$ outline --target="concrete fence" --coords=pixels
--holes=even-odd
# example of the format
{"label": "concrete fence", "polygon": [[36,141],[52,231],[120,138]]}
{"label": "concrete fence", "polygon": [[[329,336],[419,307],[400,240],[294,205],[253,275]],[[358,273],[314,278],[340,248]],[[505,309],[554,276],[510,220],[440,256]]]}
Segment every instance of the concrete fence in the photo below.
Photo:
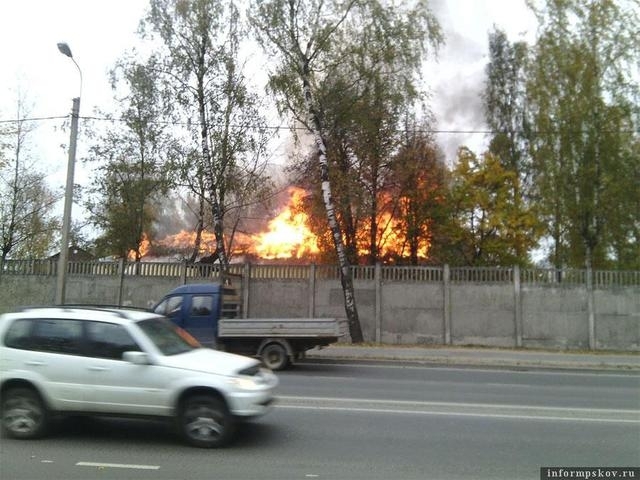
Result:
{"label": "concrete fence", "polygon": [[[640,351],[640,272],[501,268],[400,267],[399,266],[352,266],[358,311],[365,341],[389,344],[468,345],[535,348]],[[302,317],[336,317],[343,320],[343,330],[348,341],[342,292],[338,266],[237,264],[231,266],[231,278],[243,291],[243,316],[251,318]],[[121,262],[69,262],[66,303],[126,305],[149,308],[169,290],[181,284],[219,279],[219,266],[156,262],[130,263]],[[0,312],[24,305],[53,304],[57,263],[48,261],[7,261],[0,277]]]}

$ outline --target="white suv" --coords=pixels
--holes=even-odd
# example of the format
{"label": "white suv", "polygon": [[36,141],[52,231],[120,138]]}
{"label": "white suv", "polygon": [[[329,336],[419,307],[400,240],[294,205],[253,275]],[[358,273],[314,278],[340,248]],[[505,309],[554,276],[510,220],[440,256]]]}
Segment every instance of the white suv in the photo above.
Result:
{"label": "white suv", "polygon": [[217,447],[227,442],[232,436],[236,420],[262,415],[269,410],[278,380],[272,372],[261,367],[255,359],[203,348],[187,333],[162,316],[150,312],[122,309],[61,306],[63,307],[27,308],[0,316],[0,395],[3,432],[12,437],[27,439],[42,436],[52,415],[85,413],[99,415],[168,417],[176,419],[179,432],[190,444],[201,447]]}

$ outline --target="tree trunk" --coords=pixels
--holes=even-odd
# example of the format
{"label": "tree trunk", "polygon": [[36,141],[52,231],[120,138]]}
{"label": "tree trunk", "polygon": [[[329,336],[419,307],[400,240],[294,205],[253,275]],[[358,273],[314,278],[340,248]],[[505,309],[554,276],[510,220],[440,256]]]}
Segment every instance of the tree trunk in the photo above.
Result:
{"label": "tree trunk", "polygon": [[[225,248],[223,234],[223,222],[220,205],[218,199],[215,182],[213,180],[215,176],[213,171],[206,177],[212,180],[209,186],[209,191],[212,210],[212,214],[214,226],[214,233],[216,240],[216,247],[219,257],[222,272],[228,271],[228,260]],[[201,127],[201,137],[203,161],[204,165],[213,170],[213,167],[209,148],[208,131],[205,109],[204,89],[201,78],[199,81],[198,104]]]}
{"label": "tree trunk", "polygon": [[195,238],[193,251],[187,263],[194,263],[196,260],[200,251],[200,248],[202,240],[202,233],[204,229],[204,195],[199,199],[198,222],[196,228],[196,234]]}
{"label": "tree trunk", "polygon": [[308,74],[308,64],[305,63],[302,73],[303,93],[318,152],[318,159],[320,166],[323,198],[327,214],[328,221],[339,262],[341,282],[345,301],[345,307],[351,339],[354,344],[363,342],[363,337],[356,304],[352,275],[349,261],[347,257],[343,241],[341,229],[337,219],[331,191],[329,176],[329,166],[326,151],[326,144],[323,137],[320,119],[313,105],[313,101]]}
{"label": "tree trunk", "polygon": [[370,221],[369,232],[369,265],[375,265],[378,261],[378,230],[377,213],[378,205],[376,196],[377,194],[377,189],[374,189],[372,197],[372,206],[371,204],[369,223]]}

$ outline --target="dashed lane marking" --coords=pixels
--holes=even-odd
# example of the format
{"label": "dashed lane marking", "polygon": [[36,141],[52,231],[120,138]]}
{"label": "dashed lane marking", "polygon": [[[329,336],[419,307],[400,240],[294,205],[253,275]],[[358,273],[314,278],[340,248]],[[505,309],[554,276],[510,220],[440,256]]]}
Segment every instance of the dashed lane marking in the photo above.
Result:
{"label": "dashed lane marking", "polygon": [[124,464],[109,463],[91,462],[78,462],[74,465],[79,466],[87,467],[108,468],[133,469],[144,470],[156,470],[160,469],[160,466],[150,465]]}
{"label": "dashed lane marking", "polygon": [[278,396],[275,408],[304,409],[323,411],[345,411],[367,413],[407,414],[497,418],[529,420],[551,420],[566,421],[640,424],[640,410],[595,409],[587,408],[489,404],[403,401],[368,399],[311,397]]}

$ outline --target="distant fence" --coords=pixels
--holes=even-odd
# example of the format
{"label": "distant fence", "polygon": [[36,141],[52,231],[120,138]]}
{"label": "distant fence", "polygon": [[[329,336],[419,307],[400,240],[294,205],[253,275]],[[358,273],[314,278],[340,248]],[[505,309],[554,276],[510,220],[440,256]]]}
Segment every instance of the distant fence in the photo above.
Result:
{"label": "distant fence", "polygon": [[[485,283],[489,284],[514,283],[517,275],[521,284],[568,285],[586,285],[589,275],[586,269],[525,268],[511,267],[450,267],[445,265],[441,267],[421,266],[350,266],[353,280],[375,280],[388,281],[438,283],[443,282],[445,274],[448,270],[449,281],[453,283]],[[172,278],[206,278],[219,276],[220,266],[216,264],[208,264],[169,262],[130,262],[121,261],[69,261],[68,266],[68,275],[163,277]],[[340,278],[339,266],[327,265],[254,264],[230,264],[229,273],[233,275],[242,275],[252,279],[303,279],[314,278],[330,280]],[[58,260],[6,260],[0,275],[39,275],[57,276]],[[594,270],[590,273],[593,287],[640,286],[640,271],[615,271]]]}

